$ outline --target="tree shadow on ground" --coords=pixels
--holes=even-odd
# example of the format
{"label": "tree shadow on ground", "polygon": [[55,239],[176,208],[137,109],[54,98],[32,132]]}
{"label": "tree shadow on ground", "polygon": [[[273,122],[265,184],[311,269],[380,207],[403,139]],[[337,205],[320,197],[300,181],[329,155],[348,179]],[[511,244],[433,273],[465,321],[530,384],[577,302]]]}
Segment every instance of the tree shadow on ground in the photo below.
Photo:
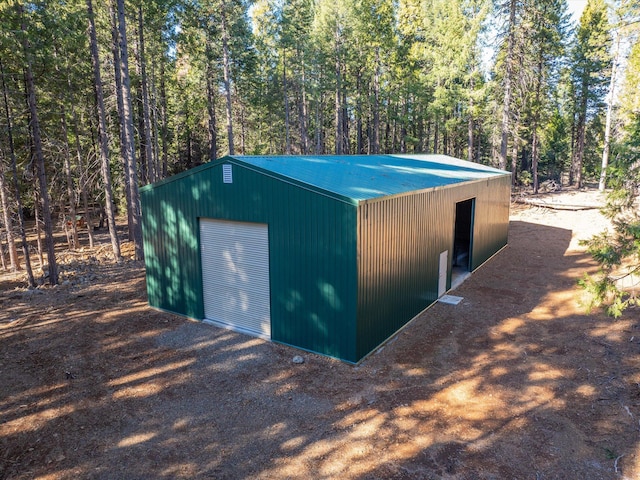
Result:
{"label": "tree shadow on ground", "polygon": [[357,368],[309,353],[301,366],[290,363],[297,350],[148,309],[144,299],[144,278],[141,270],[118,265],[87,287],[55,292],[69,301],[51,303],[51,291],[2,301],[0,316],[0,369],[4,385],[0,400],[0,478],[199,478],[384,479],[621,478],[634,478],[640,471],[637,454],[640,407],[639,321],[629,316],[615,321],[600,315],[584,316],[577,302],[576,278],[594,266],[586,255],[569,249],[572,231],[524,222],[511,222],[510,245],[453,293],[465,298],[458,306],[435,304]]}

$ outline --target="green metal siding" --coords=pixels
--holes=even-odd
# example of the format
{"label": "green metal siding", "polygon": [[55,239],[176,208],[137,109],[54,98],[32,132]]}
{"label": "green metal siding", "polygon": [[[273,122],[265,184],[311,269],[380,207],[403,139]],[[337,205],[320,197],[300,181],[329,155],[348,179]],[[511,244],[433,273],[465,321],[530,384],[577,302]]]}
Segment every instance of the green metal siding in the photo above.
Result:
{"label": "green metal siding", "polygon": [[[207,218],[268,224],[269,230],[269,248],[272,340],[356,363],[437,299],[439,254],[447,249],[452,260],[456,202],[475,198],[471,269],[475,269],[507,243],[510,178],[505,172],[492,171],[490,178],[476,178],[481,174],[471,167],[459,174],[475,176],[473,180],[391,196],[374,197],[359,202],[342,191],[304,183],[301,179],[288,177],[285,173],[307,171],[307,163],[287,165],[287,172],[270,172],[248,157],[227,157],[141,189],[149,303],[153,306],[197,319],[204,318],[199,230],[199,218]],[[397,188],[399,181],[407,175],[421,176],[408,159],[402,158],[399,164],[392,158],[389,162],[397,173],[384,188]],[[233,184],[223,184],[222,164],[233,164]],[[379,178],[384,178],[379,157],[373,168]],[[358,158],[357,163],[365,168],[359,175],[368,180],[363,158]],[[441,176],[456,174],[450,169],[439,172]],[[337,176],[341,166],[334,166],[333,174]],[[341,157],[332,159],[345,167]]]}
{"label": "green metal siding", "polygon": [[476,198],[473,231],[472,269],[476,268],[507,243],[509,196],[509,176],[501,176],[489,180],[459,184],[454,186],[361,203],[358,214],[358,305],[357,350],[359,359],[365,356],[438,298],[438,272],[440,252],[449,250],[448,286],[449,284],[454,235],[456,202]]}
{"label": "green metal siding", "polygon": [[475,218],[473,238],[472,265],[471,269],[475,270],[484,263],[499,250],[507,244],[508,236],[509,214],[511,187],[511,175],[504,175],[490,180],[474,183],[472,188],[476,189],[478,194],[475,204]]}
{"label": "green metal siding", "polygon": [[269,227],[269,241],[272,339],[284,343],[350,361],[356,361],[355,342],[356,305],[350,300],[356,297],[356,206],[301,187],[237,164],[233,165],[233,184],[222,183],[222,166],[225,158],[215,163],[197,168],[175,180],[142,189],[144,239],[147,259],[147,279],[149,303],[153,306],[198,319],[204,318],[198,227],[198,219],[202,217],[247,222],[266,223]]}

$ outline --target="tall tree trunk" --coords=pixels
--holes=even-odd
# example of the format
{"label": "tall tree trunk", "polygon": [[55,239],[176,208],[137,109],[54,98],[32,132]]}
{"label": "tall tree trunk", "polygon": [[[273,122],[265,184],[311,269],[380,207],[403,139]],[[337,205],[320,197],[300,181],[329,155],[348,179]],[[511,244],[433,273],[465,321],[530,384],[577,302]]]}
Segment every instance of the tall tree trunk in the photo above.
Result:
{"label": "tall tree trunk", "polygon": [[[240,147],[240,151],[241,155],[245,155],[246,150],[246,130],[247,132],[246,123],[246,108],[244,102],[240,102],[240,124],[241,130]],[[238,94],[237,89],[235,94]]]}
{"label": "tall tree trunk", "polygon": [[44,252],[43,252],[41,223],[42,223],[41,216],[41,202],[39,193],[36,187],[34,190],[34,205],[35,229],[37,245],[37,250],[41,274],[45,272]]}
{"label": "tall tree trunk", "polygon": [[304,59],[304,54],[300,51],[297,52],[301,62],[302,76],[301,82],[299,86],[300,92],[300,100],[298,105],[299,115],[300,147],[300,152],[304,155],[308,154],[309,150],[308,122],[308,113],[306,89],[306,69]]}
{"label": "tall tree trunk", "polygon": [[104,184],[105,200],[105,208],[114,258],[115,261],[122,261],[119,241],[116,228],[114,202],[112,190],[109,160],[108,139],[106,120],[106,115],[100,69],[100,63],[95,26],[92,0],[86,0],[89,26],[88,27],[90,48],[92,60],[94,79],[94,88],[98,117],[98,130],[102,180]]}
{"label": "tall tree trunk", "polygon": [[583,164],[585,140],[586,126],[587,96],[587,85],[583,84],[582,96],[578,116],[576,128],[576,144],[570,169],[570,183],[580,188],[582,185],[582,168]]}
{"label": "tall tree trunk", "polygon": [[[432,123],[431,120],[427,119],[427,124],[425,137],[424,148],[424,152],[429,152],[430,147],[431,131],[431,127]],[[432,153],[436,153],[434,148]]]}
{"label": "tall tree trunk", "polygon": [[27,91],[27,99],[31,120],[31,127],[34,151],[36,161],[38,182],[40,188],[45,232],[45,241],[47,252],[47,258],[49,266],[49,283],[52,285],[58,285],[58,269],[55,254],[55,246],[53,234],[53,226],[51,214],[50,200],[47,187],[47,180],[38,113],[35,86],[32,70],[32,62],[29,42],[27,38],[27,30],[24,18],[24,10],[21,5],[19,8],[22,19],[21,22],[21,30],[23,34],[23,47],[26,61],[25,70],[25,80]]}
{"label": "tall tree trunk", "polygon": [[318,155],[323,153],[323,115],[322,113],[323,95],[320,91],[318,94],[319,98],[317,99],[315,116],[316,118],[315,144],[315,153]]}
{"label": "tall tree trunk", "polygon": [[[61,124],[63,133],[64,153],[64,166],[67,194],[69,206],[69,212],[73,250],[74,249],[79,247],[79,242],[77,224],[76,199],[74,191],[74,186],[71,165],[71,155],[70,150],[67,124],[66,119],[66,110],[63,103],[61,103]],[[65,220],[68,226],[69,221]]]}
{"label": "tall tree trunk", "polygon": [[158,97],[156,85],[156,67],[155,60],[152,59],[151,67],[150,86],[150,93],[149,97],[150,103],[150,108],[152,131],[153,147],[154,169],[156,176],[156,180],[159,180],[163,178],[161,170],[160,152],[159,143],[159,132],[157,99]]}
{"label": "tall tree trunk", "polygon": [[[166,85],[165,74],[166,76],[165,67],[165,56],[162,57],[160,72],[161,119],[162,156],[161,165],[161,172],[162,178],[166,178],[168,174],[168,150],[169,146],[168,131],[168,114]],[[215,107],[214,109],[214,115],[215,113]]]}
{"label": "tall tree trunk", "polygon": [[144,127],[143,137],[144,141],[144,149],[148,172],[148,180],[153,183],[157,180],[157,175],[155,169],[155,161],[153,153],[153,146],[151,122],[150,115],[148,78],[147,76],[146,65],[145,44],[144,35],[142,3],[139,4],[138,11],[139,49],[139,59],[141,76],[140,80],[142,88],[143,123]]}
{"label": "tall tree trunk", "polygon": [[282,52],[283,70],[282,76],[283,86],[283,96],[284,110],[285,132],[285,154],[291,155],[290,123],[289,96],[287,81],[286,49],[284,47]]}
{"label": "tall tree trunk", "polygon": [[336,78],[335,89],[335,100],[334,104],[335,110],[335,152],[337,156],[343,154],[342,145],[343,147],[343,128],[341,102],[341,89],[342,85],[341,78],[341,68],[338,43],[337,32],[336,33],[335,62],[335,74]]}
{"label": "tall tree trunk", "polygon": [[380,66],[379,47],[377,47],[375,51],[375,66],[373,82],[373,154],[380,154]]}
{"label": "tall tree trunk", "polygon": [[[11,271],[15,272],[20,269],[20,264],[13,234],[13,223],[11,217],[11,209],[6,187],[4,167],[5,169],[4,163],[0,158],[0,207],[2,207],[4,224],[5,228],[10,261],[11,267]],[[0,249],[2,249],[1,244]]]}
{"label": "tall tree trunk", "polygon": [[[75,196],[71,165],[71,158],[67,120],[67,115],[65,102],[60,102],[60,118],[61,124],[64,155],[64,161],[63,165],[64,169],[69,216],[63,213],[63,223],[70,249],[74,250],[79,247],[79,242],[76,218],[76,200]],[[68,68],[66,68],[66,75],[68,88],[67,95],[69,98],[71,91],[71,83]],[[57,61],[55,67],[56,74],[60,77],[61,73]],[[58,51],[57,46],[54,46],[54,58],[58,58]],[[69,227],[70,229],[71,237],[69,237]]]}
{"label": "tall tree trunk", "polygon": [[229,40],[229,34],[225,10],[226,6],[226,2],[223,2],[221,12],[222,45],[223,61],[223,78],[225,90],[226,106],[226,111],[227,131],[229,155],[234,155],[233,115],[232,108],[231,74],[230,71]]}
{"label": "tall tree trunk", "polygon": [[124,5],[124,0],[117,0],[118,20],[120,55],[120,71],[122,83],[123,101],[123,124],[120,125],[125,131],[127,158],[127,174],[131,200],[130,204],[133,239],[136,260],[143,260],[144,256],[142,239],[141,220],[137,168],[135,152],[135,140],[134,133],[128,55],[128,50],[126,32],[126,25]]}
{"label": "tall tree trunk", "polygon": [[512,88],[513,62],[516,24],[516,4],[517,0],[510,0],[509,6],[510,10],[508,27],[507,44],[507,54],[505,59],[506,67],[506,71],[504,81],[504,95],[502,113],[501,136],[501,145],[499,163],[499,168],[502,170],[506,169],[507,161],[507,154],[508,138],[510,123],[510,114]]}
{"label": "tall tree trunk", "polygon": [[363,97],[362,90],[362,72],[359,68],[356,75],[356,103],[355,107],[356,115],[356,154],[364,154],[363,115],[362,99]]}
{"label": "tall tree trunk", "polygon": [[129,159],[127,143],[127,137],[124,116],[124,90],[122,84],[122,77],[121,66],[118,15],[114,0],[111,0],[109,4],[109,10],[111,22],[112,40],[112,50],[116,91],[116,102],[119,121],[120,155],[123,168],[123,175],[125,196],[127,208],[127,219],[128,237],[130,241],[135,237],[130,183],[129,174]]}
{"label": "tall tree trunk", "polygon": [[94,248],[93,223],[89,205],[87,188],[89,180],[88,168],[88,162],[83,161],[79,135],[79,130],[77,116],[72,105],[72,113],[74,120],[74,131],[76,139],[76,151],[78,163],[80,170],[80,179],[81,197],[83,208],[85,213],[84,217],[87,231],[90,248]]}
{"label": "tall tree trunk", "polygon": [[409,113],[409,105],[408,95],[403,95],[402,104],[402,120],[400,128],[400,152],[406,155],[407,151],[407,145],[406,140],[408,135],[407,126],[408,119]]}
{"label": "tall tree trunk", "polygon": [[532,164],[533,190],[534,194],[538,194],[539,184],[538,174],[539,156],[539,138],[538,131],[540,120],[541,98],[541,92],[543,80],[543,65],[544,59],[542,51],[538,51],[538,58],[537,71],[534,78],[535,86],[534,114],[530,128],[532,133]]}
{"label": "tall tree trunk", "polygon": [[[8,89],[5,80],[3,65],[0,58],[0,76],[2,79],[2,86],[4,105],[4,109],[9,146],[12,172],[13,172],[13,188],[19,216],[19,224],[26,269],[28,274],[30,286],[35,286],[35,282],[30,264],[28,248],[24,226],[24,220],[17,176],[17,170],[15,150],[13,139],[12,122],[11,114],[8,101]],[[0,168],[0,172],[2,184],[0,187],[0,194],[2,194],[2,205],[5,217],[5,226],[7,230],[7,240],[11,265],[11,270],[16,271],[20,269],[20,264],[13,236],[9,200],[5,190],[5,185],[4,168]]]}
{"label": "tall tree trunk", "polygon": [[350,136],[349,129],[349,120],[347,108],[346,89],[346,81],[344,80],[346,76],[346,66],[343,75],[343,85],[341,99],[341,113],[343,124],[342,133],[343,137],[343,153],[348,155],[350,152],[350,144],[349,140]]}
{"label": "tall tree trunk", "polygon": [[532,168],[533,186],[533,190],[534,194],[537,194],[539,189],[539,175],[538,171],[539,159],[539,140],[537,130],[537,126],[532,133]]}
{"label": "tall tree trunk", "polygon": [[437,154],[439,153],[439,122],[437,114],[434,120],[434,153]]}
{"label": "tall tree trunk", "polygon": [[90,248],[94,248],[93,224],[89,212],[89,206],[87,190],[88,178],[88,167],[83,160],[82,149],[80,139],[80,131],[77,113],[74,106],[72,90],[70,84],[70,79],[68,78],[69,91],[71,114],[73,122],[73,126],[75,141],[76,156],[80,172],[80,176],[79,180],[81,193],[81,198],[85,214],[84,216]]}
{"label": "tall tree trunk", "polygon": [[473,118],[474,100],[473,96],[475,85],[475,80],[472,73],[469,88],[470,90],[469,95],[469,99],[468,112],[469,110],[468,119],[467,133],[468,143],[467,159],[470,163],[474,161],[474,116]]}
{"label": "tall tree trunk", "polygon": [[4,251],[1,239],[0,240],[0,258],[2,266],[3,271],[7,271],[8,270],[5,258]]}
{"label": "tall tree trunk", "polygon": [[516,138],[514,138],[512,144],[511,167],[511,172],[512,186],[515,186],[517,183],[517,171],[518,149],[518,143]]}
{"label": "tall tree trunk", "polygon": [[[215,86],[213,83],[213,69],[211,63],[211,57],[207,54],[207,76],[206,80],[207,96],[208,127],[209,147],[209,161],[212,162],[216,160],[217,156],[217,131],[215,105]],[[209,52],[211,51],[209,43],[207,43],[207,48]],[[163,149],[163,155],[165,152]]]}
{"label": "tall tree trunk", "polygon": [[621,35],[620,32],[617,32],[613,58],[612,61],[612,68],[608,95],[607,98],[607,106],[605,126],[603,152],[602,157],[601,170],[599,182],[599,191],[604,191],[606,184],[606,177],[609,160],[611,137],[612,112],[613,110],[614,94],[617,70],[617,65],[619,60]]}

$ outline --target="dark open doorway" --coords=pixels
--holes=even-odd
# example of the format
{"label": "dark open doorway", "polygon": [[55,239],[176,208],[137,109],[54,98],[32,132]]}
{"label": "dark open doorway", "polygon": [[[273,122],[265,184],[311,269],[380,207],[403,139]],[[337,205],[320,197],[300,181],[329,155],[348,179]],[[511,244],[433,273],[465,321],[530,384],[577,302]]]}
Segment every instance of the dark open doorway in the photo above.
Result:
{"label": "dark open doorway", "polygon": [[460,284],[468,275],[471,270],[471,257],[473,241],[473,224],[475,204],[475,198],[456,203],[456,209],[454,239],[454,245],[452,263],[452,288]]}

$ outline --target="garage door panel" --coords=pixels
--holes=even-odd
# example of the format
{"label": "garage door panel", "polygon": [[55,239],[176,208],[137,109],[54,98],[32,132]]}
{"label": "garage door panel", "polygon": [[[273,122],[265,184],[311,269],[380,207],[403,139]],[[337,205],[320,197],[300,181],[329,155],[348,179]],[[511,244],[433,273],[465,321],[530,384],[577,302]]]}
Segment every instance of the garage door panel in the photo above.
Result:
{"label": "garage door panel", "polygon": [[203,276],[203,290],[205,318],[235,328],[262,336],[270,337],[270,306],[268,240],[268,230],[267,225],[233,222],[209,219],[200,219],[201,252]]}

